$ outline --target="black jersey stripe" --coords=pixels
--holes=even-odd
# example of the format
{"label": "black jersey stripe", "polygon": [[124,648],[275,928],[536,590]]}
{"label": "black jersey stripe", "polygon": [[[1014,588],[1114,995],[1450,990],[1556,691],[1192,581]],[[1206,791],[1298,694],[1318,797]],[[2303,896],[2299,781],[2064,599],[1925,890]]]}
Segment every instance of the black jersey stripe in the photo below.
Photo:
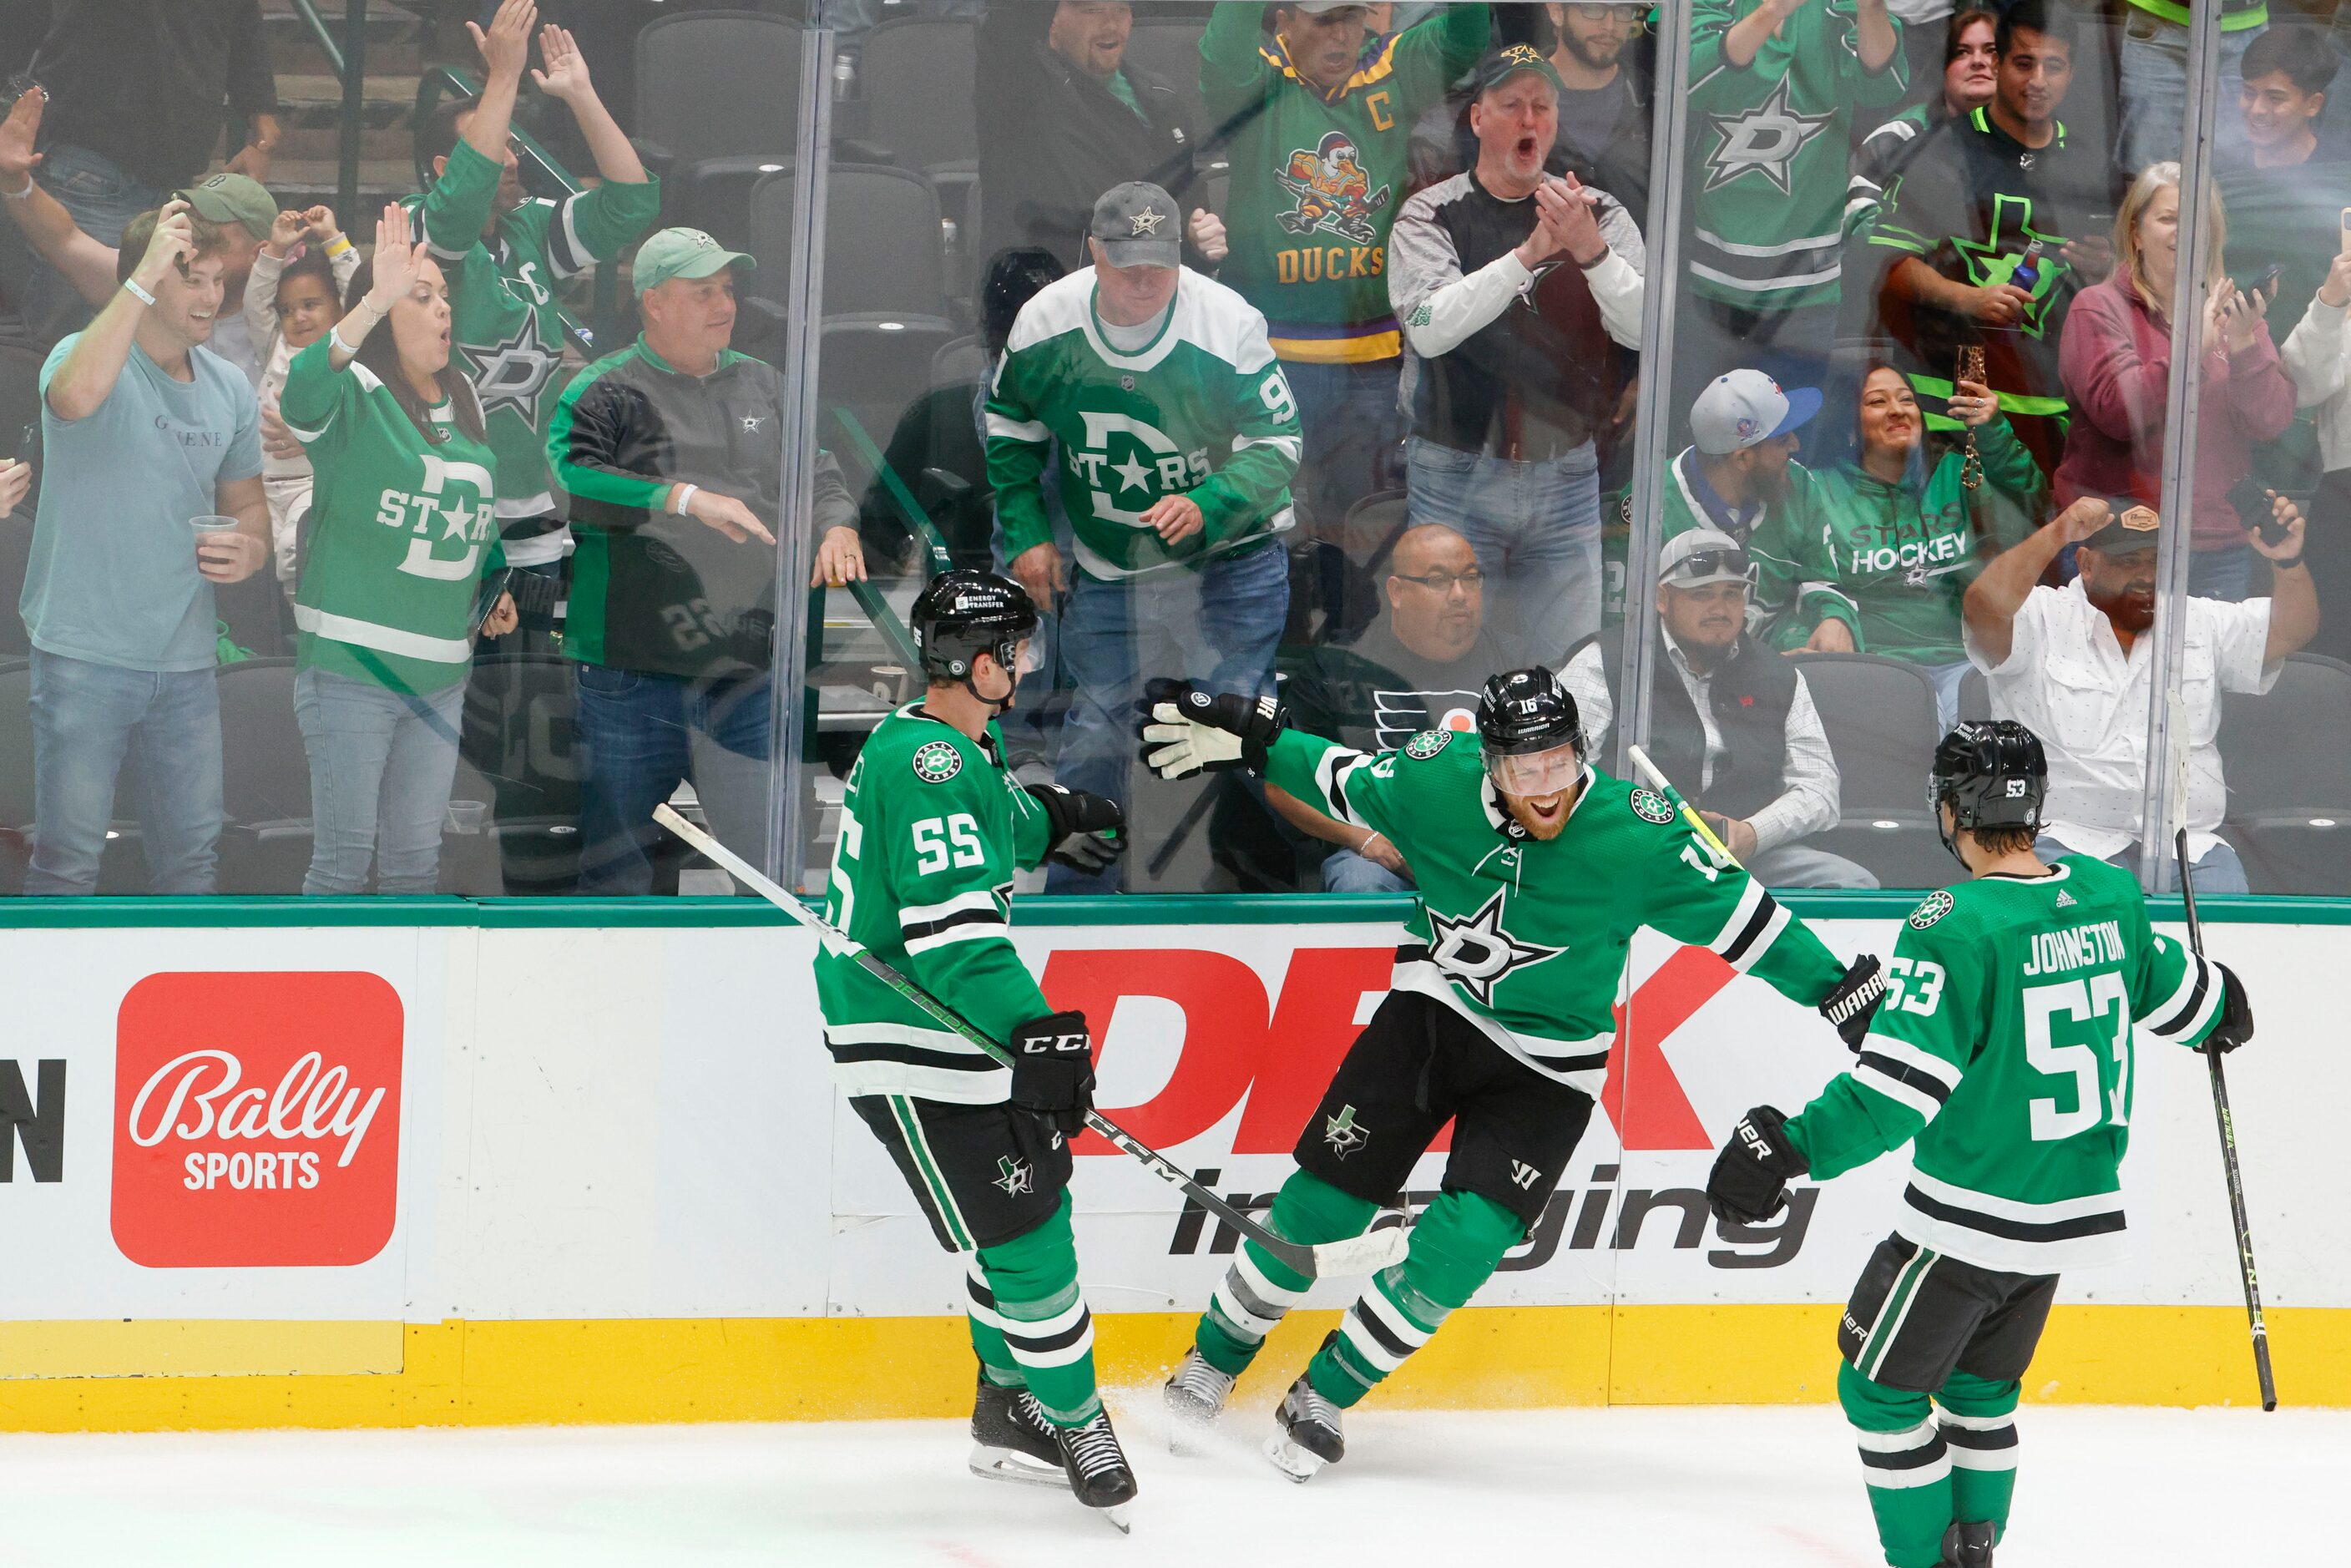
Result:
{"label": "black jersey stripe", "polygon": [[1405,964],[1432,961],[1431,949],[1426,943],[1407,942],[1397,946],[1395,952],[1395,962],[1400,965]]}
{"label": "black jersey stripe", "polygon": [[2024,1221],[1995,1216],[1946,1203],[1925,1194],[1914,1184],[1906,1188],[1905,1202],[1923,1214],[1988,1235],[2022,1242],[2056,1242],[2124,1231],[2126,1228],[2126,1215],[2121,1208],[2052,1221]]}
{"label": "black jersey stripe", "polygon": [[1521,1037],[1519,1041],[1520,1051],[1532,1061],[1552,1071],[1568,1073],[1602,1070],[1606,1067],[1610,1054],[1608,1051],[1568,1056],[1545,1055],[1533,1050]]}
{"label": "black jersey stripe", "polygon": [[1409,1357],[1416,1347],[1405,1343],[1380,1320],[1365,1301],[1359,1299],[1352,1310],[1352,1316],[1374,1342],[1390,1355],[1399,1360]]}
{"label": "black jersey stripe", "polygon": [[1027,1334],[1016,1332],[1011,1325],[1016,1320],[999,1319],[1004,1325],[1002,1332],[1008,1346],[1018,1354],[1024,1352],[1031,1355],[1043,1355],[1071,1348],[1090,1333],[1092,1328],[1090,1312],[1081,1311],[1075,1322],[1063,1329],[1042,1334]]}
{"label": "black jersey stripe", "polygon": [[1895,1452],[1887,1452],[1865,1448],[1858,1450],[1865,1469],[1886,1471],[1903,1471],[1926,1468],[1946,1459],[1948,1452],[1942,1433],[1938,1434],[1917,1447]]}
{"label": "black jersey stripe", "polygon": [[1753,944],[1770,924],[1779,906],[1771,895],[1766,891],[1760,898],[1750,920],[1738,936],[1727,947],[1719,950],[1721,957],[1735,967],[1739,965],[1750,946]]}
{"label": "black jersey stripe", "polygon": [[907,946],[935,937],[953,927],[973,925],[1009,925],[1003,912],[998,908],[981,909],[975,908],[956,911],[937,919],[902,925],[902,941]]}
{"label": "black jersey stripe", "polygon": [[1939,1105],[1947,1103],[1951,1089],[1940,1080],[1921,1070],[1875,1051],[1865,1051],[1859,1054],[1856,1064],[1869,1067],[1883,1075],[1927,1095]]}
{"label": "black jersey stripe", "polygon": [[839,1063],[891,1062],[907,1066],[943,1071],[980,1073],[1008,1070],[994,1058],[977,1051],[956,1051],[935,1050],[896,1042],[827,1043],[833,1060]]}
{"label": "black jersey stripe", "polygon": [[2019,1445],[2018,1435],[2013,1424],[2006,1424],[1995,1429],[1978,1429],[1944,1423],[1940,1425],[1941,1436],[1949,1446],[1977,1451],[1995,1451],[2016,1448]]}
{"label": "black jersey stripe", "polygon": [[2210,982],[2210,970],[2203,959],[2191,952],[2188,956],[2196,967],[2196,979],[2190,994],[2178,1012],[2168,1019],[2147,1026],[2152,1033],[2166,1036],[2176,1034],[2183,1029],[2197,1016]]}

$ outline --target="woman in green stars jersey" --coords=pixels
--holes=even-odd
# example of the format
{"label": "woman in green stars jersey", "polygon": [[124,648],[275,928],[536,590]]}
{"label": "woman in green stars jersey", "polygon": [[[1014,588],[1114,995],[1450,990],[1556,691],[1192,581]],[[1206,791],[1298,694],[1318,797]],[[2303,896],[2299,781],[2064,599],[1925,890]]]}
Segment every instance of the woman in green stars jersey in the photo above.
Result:
{"label": "woman in green stars jersey", "polygon": [[[1813,472],[1814,528],[1796,542],[1797,602],[1780,636],[1783,646],[1877,654],[1924,666],[1936,682],[1943,724],[1953,722],[1959,679],[1969,666],[1961,638],[1961,602],[1968,586],[1988,560],[2031,533],[2047,508],[2047,484],[1982,383],[1959,381],[1949,403],[1959,432],[1931,432],[1905,376],[1873,359],[1860,375],[1850,456]],[[1969,486],[1970,444],[1975,454],[1978,486]]]}
{"label": "woman in green stars jersey", "polygon": [[[412,241],[408,214],[391,204],[378,222],[374,257],[351,277],[344,319],[290,361],[281,400],[281,417],[308,450],[316,476],[306,555],[297,588],[298,664],[295,704],[311,768],[315,842],[305,894],[360,894],[374,862],[381,893],[435,892],[442,824],[457,760],[458,726],[482,579],[503,563],[495,514],[494,462],[473,388],[449,368],[451,306],[440,267]],[[517,623],[512,599],[501,594],[479,630],[498,636]]]}

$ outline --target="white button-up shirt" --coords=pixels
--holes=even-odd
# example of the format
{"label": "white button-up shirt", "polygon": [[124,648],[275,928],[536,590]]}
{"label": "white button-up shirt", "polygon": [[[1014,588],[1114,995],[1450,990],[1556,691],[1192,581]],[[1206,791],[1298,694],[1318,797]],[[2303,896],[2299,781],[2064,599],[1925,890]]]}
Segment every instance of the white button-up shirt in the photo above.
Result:
{"label": "white button-up shirt", "polygon": [[[2034,588],[2013,620],[2010,656],[1996,667],[1968,631],[1967,652],[1988,679],[1992,714],[2025,724],[2043,743],[2051,773],[2043,831],[2067,850],[2104,860],[2140,839],[2155,646],[2151,633],[2137,636],[2128,655],[2078,579],[2063,589]],[[2262,693],[2273,686],[2280,666],[2264,664],[2272,606],[2266,597],[2237,603],[2195,597],[2187,601],[2183,695],[2189,729],[2190,771],[2187,814],[2191,862],[2219,844],[2226,788],[2216,742],[2222,691]]]}
{"label": "white button-up shirt", "polygon": [[[1840,813],[1840,778],[1830,744],[1800,670],[1784,727],[1783,791],[1747,819],[1761,853],[1836,826]],[[1613,722],[1613,705],[1598,642],[1593,640],[1573,659],[1562,676],[1575,699],[1590,748],[1599,750]],[[1710,674],[1698,674],[1670,632],[1663,632],[1668,661],[1699,716],[1705,747],[1704,776],[1696,784],[1700,799],[1729,756],[1710,708]]]}

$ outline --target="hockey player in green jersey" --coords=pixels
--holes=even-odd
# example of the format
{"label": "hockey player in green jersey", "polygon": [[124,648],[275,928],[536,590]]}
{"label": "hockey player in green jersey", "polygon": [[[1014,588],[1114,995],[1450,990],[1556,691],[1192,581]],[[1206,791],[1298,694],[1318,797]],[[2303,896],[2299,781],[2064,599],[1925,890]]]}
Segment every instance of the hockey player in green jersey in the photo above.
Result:
{"label": "hockey player in green jersey", "polygon": [[508,563],[538,575],[517,582],[527,628],[545,630],[556,598],[552,580],[570,538],[551,485],[544,439],[559,392],[564,336],[553,292],[556,285],[612,257],[652,225],[659,209],[659,188],[594,89],[585,60],[567,31],[550,25],[539,33],[545,70],[531,73],[544,95],[566,104],[592,155],[600,183],[559,200],[526,197],[508,129],[537,10],[528,0],[504,0],[486,30],[468,23],[485,65],[485,85],[478,99],[444,104],[418,131],[419,152],[435,172],[430,189],[406,203],[418,213],[423,242],[450,277],[454,353],[477,391],[497,465],[497,509]]}
{"label": "hockey player in green jersey", "polygon": [[1959,724],[1937,747],[1930,789],[1945,841],[1974,879],[1929,895],[1909,917],[1887,967],[1888,994],[1850,1069],[1793,1118],[1766,1105],[1748,1112],[1718,1157],[1707,1187],[1717,1218],[1755,1223],[1779,1212],[1791,1177],[1828,1179],[1912,1142],[1913,1169],[1893,1234],[1874,1252],[1840,1322],[1839,1397],[1855,1433],[1886,1561],[1896,1568],[1988,1568],[2008,1516],[2017,1462],[2013,1410],[2063,1270],[2115,1260],[2126,1228],[2118,1180],[2131,1113],[2133,1034],[2225,1052],[2252,1037],[2252,1018],[2241,981],[2175,940],[2154,935],[2136,878],[2098,860],[2069,854],[2044,867],[2033,852],[2048,777],[2041,743],[2021,724],[2001,720]]}
{"label": "hockey player in green jersey", "polygon": [[[1447,730],[1423,731],[1396,750],[1367,755],[1285,727],[1278,706],[1155,681],[1144,732],[1148,763],[1166,778],[1242,765],[1340,821],[1384,832],[1414,867],[1419,891],[1385,1000],[1349,1051],[1295,1146],[1299,1168],[1277,1195],[1268,1223],[1283,1237],[1310,1244],[1361,1235],[1448,1120],[1455,1127],[1442,1191],[1413,1228],[1406,1260],[1375,1275],[1281,1401],[1269,1458],[1301,1481],[1344,1454],[1341,1415],[1395,1370],[1475,1293],[1541,1213],[1582,1134],[1605,1076],[1630,940],[1643,925],[1709,950],[1831,1019],[1849,1042],[1859,1040],[1885,986],[1874,956],[1845,966],[1737,863],[1711,852],[1662,797],[1591,768],[1572,695],[1539,665],[1492,677],[1479,698],[1477,741]],[[1249,1243],[1217,1289],[1165,1396],[1179,1424],[1212,1422],[1267,1335],[1304,1293],[1309,1281]]]}
{"label": "hockey player in green jersey", "polygon": [[1006,1068],[829,947],[816,958],[817,987],[836,1081],[899,1168],[943,1248],[965,1255],[971,1337],[981,1364],[972,1423],[974,1472],[988,1478],[1068,1485],[1086,1506],[1119,1512],[1137,1489],[1094,1385],[1092,1321],[1079,1288],[1069,1193],[1070,1147],[1092,1101],[1092,1040],[1082,1014],[1051,1009],[1009,942],[1008,903],[1014,872],[1056,857],[1092,865],[1123,849],[1120,814],[1108,800],[1050,786],[1024,790],[1007,771],[998,716],[1008,706],[1037,612],[1019,586],[993,573],[955,570],[932,580],[909,613],[928,683],[925,698],[892,713],[871,735],[850,775],[824,913],[830,923],[1007,1046],[1015,1065]]}

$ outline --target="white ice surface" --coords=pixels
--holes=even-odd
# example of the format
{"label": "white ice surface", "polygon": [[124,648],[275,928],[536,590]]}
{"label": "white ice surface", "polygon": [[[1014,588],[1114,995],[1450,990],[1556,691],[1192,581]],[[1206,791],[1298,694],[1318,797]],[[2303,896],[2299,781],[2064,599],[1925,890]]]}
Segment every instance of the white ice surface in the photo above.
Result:
{"label": "white ice surface", "polygon": [[[68,1568],[531,1564],[785,1563],[1018,1568],[1112,1564],[1206,1568],[1408,1563],[1443,1568],[1868,1567],[1879,1562],[1847,1432],[1834,1408],[1625,1408],[1486,1414],[1361,1411],[1349,1417],[1350,1458],[1304,1487],[1286,1481],[1254,1451],[1268,1425],[1263,1411],[1235,1411],[1222,1451],[1180,1460],[1165,1451],[1155,1400],[1145,1394],[1113,1403],[1144,1488],[1125,1540],[1058,1492],[969,1478],[959,1422],[147,1436],[0,1436],[0,1564]],[[2000,1568],[2230,1568],[2351,1563],[2341,1508],[2351,1473],[2351,1412],[2027,1408],[2022,1414],[2023,1482]]]}

